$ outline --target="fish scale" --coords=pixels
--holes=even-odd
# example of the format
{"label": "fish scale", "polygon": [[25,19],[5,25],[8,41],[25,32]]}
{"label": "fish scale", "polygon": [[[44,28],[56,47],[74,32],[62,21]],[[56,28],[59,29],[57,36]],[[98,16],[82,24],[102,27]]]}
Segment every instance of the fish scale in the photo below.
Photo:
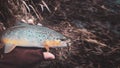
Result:
{"label": "fish scale", "polygon": [[[22,27],[17,27],[17,29],[15,28],[10,29],[13,30],[11,32],[7,32],[7,30],[4,36],[4,38],[7,37],[5,38],[9,37],[10,38],[15,37],[19,39],[18,37],[20,37],[22,35],[21,39],[22,38],[32,38],[28,40],[37,39],[34,41],[38,41],[39,39],[44,40],[49,40],[60,39],[64,38],[64,36],[50,29],[46,28],[42,26],[39,26],[38,28],[40,29],[36,29],[38,27],[35,26],[31,27],[27,26],[28,27],[24,27],[20,28]],[[30,24],[30,26],[31,26],[31,25]],[[51,36],[53,37],[50,37]]]}
{"label": "fish scale", "polygon": [[[43,43],[45,42],[43,41],[50,40],[57,40],[66,39],[66,37],[59,33],[53,30],[43,26],[35,25],[31,25],[24,23],[17,25],[6,30],[3,34],[1,38],[1,40],[5,46],[5,53],[7,53],[13,50],[16,46],[27,47],[38,47],[42,48],[44,47]],[[67,45],[67,43],[65,41],[61,41],[62,43],[60,47],[68,46]]]}

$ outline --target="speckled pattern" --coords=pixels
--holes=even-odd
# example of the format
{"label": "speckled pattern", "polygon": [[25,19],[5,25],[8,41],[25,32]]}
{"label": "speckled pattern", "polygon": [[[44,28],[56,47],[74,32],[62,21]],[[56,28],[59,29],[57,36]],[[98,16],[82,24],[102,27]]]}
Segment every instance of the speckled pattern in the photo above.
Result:
{"label": "speckled pattern", "polygon": [[46,40],[56,40],[65,39],[65,37],[61,34],[53,30],[46,27],[35,25],[31,25],[27,24],[23,25],[24,23],[21,25],[19,25],[12,27],[5,31],[2,37],[2,39],[6,38],[12,40],[25,40],[26,42],[26,39],[29,43],[33,44],[31,43],[35,43],[35,45],[40,45],[40,47],[44,47],[42,46],[42,42],[44,42]]}

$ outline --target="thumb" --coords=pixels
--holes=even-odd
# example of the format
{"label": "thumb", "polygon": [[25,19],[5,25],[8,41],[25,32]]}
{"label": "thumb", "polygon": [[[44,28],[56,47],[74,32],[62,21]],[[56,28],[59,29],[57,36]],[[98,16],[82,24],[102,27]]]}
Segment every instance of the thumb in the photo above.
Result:
{"label": "thumb", "polygon": [[55,59],[55,57],[52,53],[48,52],[43,52],[43,55],[45,59]]}

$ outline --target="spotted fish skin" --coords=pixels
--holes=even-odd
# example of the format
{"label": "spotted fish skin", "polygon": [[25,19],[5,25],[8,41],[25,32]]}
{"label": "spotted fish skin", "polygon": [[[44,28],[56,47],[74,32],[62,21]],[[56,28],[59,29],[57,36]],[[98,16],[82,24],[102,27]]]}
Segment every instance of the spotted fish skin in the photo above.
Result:
{"label": "spotted fish skin", "polygon": [[[44,41],[49,40],[57,40],[66,39],[66,37],[59,33],[53,30],[43,26],[36,25],[32,25],[26,24],[24,26],[24,22],[22,25],[17,25],[13,27],[10,28],[4,32],[1,38],[1,40],[5,46],[5,53],[8,53],[13,50],[16,46],[27,47],[38,47],[43,48],[44,46]],[[67,42],[66,44],[64,41],[60,41],[62,42],[61,46],[67,46]]]}

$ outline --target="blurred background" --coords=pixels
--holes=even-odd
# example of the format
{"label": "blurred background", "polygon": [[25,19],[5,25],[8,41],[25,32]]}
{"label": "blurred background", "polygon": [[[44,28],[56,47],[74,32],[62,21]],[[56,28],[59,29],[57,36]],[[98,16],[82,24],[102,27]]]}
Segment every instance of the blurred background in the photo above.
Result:
{"label": "blurred background", "polygon": [[69,47],[63,48],[59,48],[51,49],[51,52],[55,54],[56,58],[55,60],[49,61],[41,61],[40,63],[36,64],[34,68],[120,68],[120,0],[0,0],[0,34],[5,30],[15,25],[16,22],[21,20],[27,23],[30,23],[34,25],[38,24],[42,24],[44,26],[48,27],[57,31],[61,33],[67,37],[71,38],[72,42],[71,41],[72,45]]}

